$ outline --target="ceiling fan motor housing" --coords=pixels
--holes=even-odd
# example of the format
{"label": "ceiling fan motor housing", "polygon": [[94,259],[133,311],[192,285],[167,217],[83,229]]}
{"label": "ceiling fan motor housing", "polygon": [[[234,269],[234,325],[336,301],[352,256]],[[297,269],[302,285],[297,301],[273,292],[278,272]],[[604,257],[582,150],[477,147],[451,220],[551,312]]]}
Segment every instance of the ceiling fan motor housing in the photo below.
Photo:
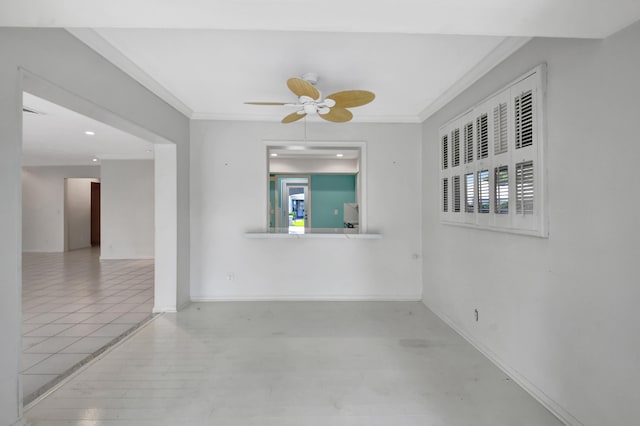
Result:
{"label": "ceiling fan motor housing", "polygon": [[302,79],[308,82],[313,85],[316,85],[318,81],[319,78],[317,73],[311,72],[309,72],[302,75]]}

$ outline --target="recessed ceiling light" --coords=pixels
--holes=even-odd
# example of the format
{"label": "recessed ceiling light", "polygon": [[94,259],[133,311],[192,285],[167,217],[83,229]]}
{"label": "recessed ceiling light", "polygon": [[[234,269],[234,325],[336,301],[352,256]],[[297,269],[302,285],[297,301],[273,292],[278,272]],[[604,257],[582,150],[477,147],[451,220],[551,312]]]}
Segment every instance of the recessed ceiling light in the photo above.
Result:
{"label": "recessed ceiling light", "polygon": [[335,155],[337,156],[335,157],[343,157],[344,155],[340,153]]}
{"label": "recessed ceiling light", "polygon": [[272,157],[276,157],[279,155],[276,153],[271,153],[270,156]]}
{"label": "recessed ceiling light", "polygon": [[151,149],[147,149],[146,151],[147,153],[151,153],[153,151]]}
{"label": "recessed ceiling light", "polygon": [[98,159],[94,157],[93,159],[92,157],[92,162],[98,162]]}
{"label": "recessed ceiling light", "polygon": [[85,134],[91,136],[95,135],[95,132],[91,131],[85,131]]}

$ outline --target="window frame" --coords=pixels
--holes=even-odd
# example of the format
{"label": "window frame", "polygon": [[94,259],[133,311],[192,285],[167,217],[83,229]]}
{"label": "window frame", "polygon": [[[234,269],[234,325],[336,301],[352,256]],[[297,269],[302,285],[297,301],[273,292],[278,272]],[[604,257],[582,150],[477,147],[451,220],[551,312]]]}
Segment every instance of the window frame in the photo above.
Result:
{"label": "window frame", "polygon": [[[548,237],[548,226],[545,156],[545,118],[546,64],[541,64],[440,127],[438,137],[441,160],[443,155],[442,148],[442,137],[448,134],[450,167],[443,168],[442,159],[439,169],[440,221],[444,224],[470,227],[495,231],[543,237]],[[530,90],[532,97],[532,123],[531,127],[533,144],[522,148],[515,148],[516,97]],[[524,163],[533,161],[533,212],[529,214],[516,214],[516,164]],[[496,213],[496,169],[507,166],[508,172],[508,213]],[[501,121],[495,117],[496,107],[499,114],[501,104],[506,104],[507,151],[496,153],[496,125]],[[479,159],[478,119],[486,114],[487,118],[488,146],[489,156]],[[480,171],[489,171],[489,212],[480,212],[480,184],[478,178]],[[466,211],[466,176],[469,172],[474,174],[474,213]],[[452,136],[457,128],[460,133],[460,153],[462,157],[458,166],[453,165],[452,150]],[[461,190],[461,212],[454,212],[453,185],[453,176],[460,176]],[[472,122],[472,131],[473,161],[466,162],[467,154],[466,125]],[[449,184],[449,211],[443,211],[442,182],[447,177]]]}
{"label": "window frame", "polygon": [[[263,139],[263,150],[264,164],[265,168],[263,174],[265,181],[266,193],[264,211],[266,212],[265,223],[265,229],[270,233],[270,218],[271,212],[269,208],[270,174],[270,169],[269,165],[271,158],[269,154],[271,149],[288,149],[293,151],[309,149],[319,149],[330,150],[334,149],[343,150],[359,150],[358,169],[356,180],[356,192],[359,215],[359,223],[358,234],[369,234],[368,225],[368,166],[367,141],[338,141],[318,140],[312,141]],[[314,234],[322,234],[322,232],[314,232]],[[301,174],[311,174],[302,171]],[[288,173],[278,173],[283,175]]]}

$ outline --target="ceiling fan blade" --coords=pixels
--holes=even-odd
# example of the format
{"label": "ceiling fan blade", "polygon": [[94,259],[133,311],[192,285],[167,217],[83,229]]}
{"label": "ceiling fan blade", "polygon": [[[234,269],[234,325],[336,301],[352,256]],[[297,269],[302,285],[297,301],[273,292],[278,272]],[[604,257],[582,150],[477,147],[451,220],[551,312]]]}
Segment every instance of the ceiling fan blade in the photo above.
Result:
{"label": "ceiling fan blade", "polygon": [[334,100],[336,102],[336,106],[342,108],[358,107],[369,103],[375,99],[375,95],[373,92],[362,90],[349,90],[345,91],[337,92],[327,96],[326,98]]}
{"label": "ceiling fan blade", "polygon": [[319,116],[325,120],[333,122],[345,122],[349,121],[353,118],[353,114],[349,110],[342,108],[338,107],[334,107],[326,114],[319,114]]}
{"label": "ceiling fan blade", "polygon": [[320,94],[318,90],[310,83],[306,81],[299,78],[291,78],[287,81],[287,85],[290,90],[299,97],[303,96],[307,96],[315,100],[319,98]]}
{"label": "ceiling fan blade", "polygon": [[294,122],[306,116],[306,113],[300,114],[298,112],[294,112],[284,117],[281,121],[283,123],[289,123]]}
{"label": "ceiling fan blade", "polygon": [[278,106],[283,106],[289,104],[285,102],[244,102],[244,104],[253,105],[266,105],[271,106],[269,105]]}

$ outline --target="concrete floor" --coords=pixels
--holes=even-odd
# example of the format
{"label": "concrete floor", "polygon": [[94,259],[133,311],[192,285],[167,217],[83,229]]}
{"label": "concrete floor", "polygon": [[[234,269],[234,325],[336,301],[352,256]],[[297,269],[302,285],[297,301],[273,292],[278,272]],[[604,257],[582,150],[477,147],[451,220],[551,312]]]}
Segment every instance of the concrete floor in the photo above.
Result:
{"label": "concrete floor", "polygon": [[195,303],[177,314],[163,314],[94,362],[25,413],[32,425],[108,425],[335,426],[351,425],[384,426],[544,426],[562,423],[419,302],[228,302],[224,303]]}
{"label": "concrete floor", "polygon": [[153,260],[135,260],[99,261],[100,248],[90,248],[61,253],[23,253],[23,321],[22,330],[23,348],[22,365],[24,402],[28,403],[69,372],[99,351],[150,317],[153,303]]}

